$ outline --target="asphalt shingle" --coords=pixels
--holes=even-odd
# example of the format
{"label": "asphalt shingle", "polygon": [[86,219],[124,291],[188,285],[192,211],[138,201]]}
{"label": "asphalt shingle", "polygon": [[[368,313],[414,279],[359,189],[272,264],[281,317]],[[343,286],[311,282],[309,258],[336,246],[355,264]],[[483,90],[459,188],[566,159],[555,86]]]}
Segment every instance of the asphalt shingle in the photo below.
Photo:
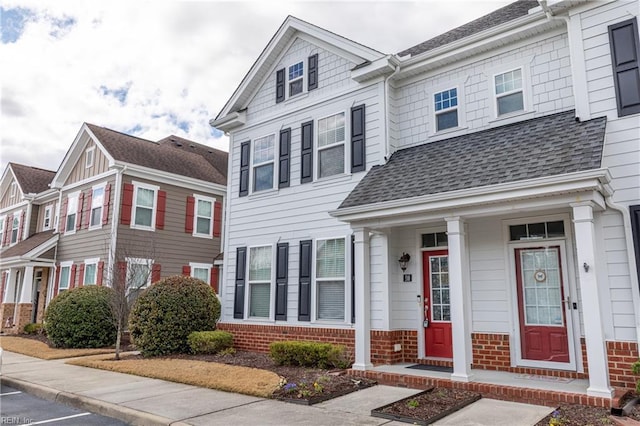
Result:
{"label": "asphalt shingle", "polygon": [[426,144],[396,151],[385,165],[374,166],[340,205],[339,209],[466,189],[552,176],[600,168],[606,123],[606,117],[579,122],[574,119],[576,113],[572,110]]}
{"label": "asphalt shingle", "polygon": [[5,259],[13,257],[22,256],[38,247],[53,238],[57,237],[54,233],[54,229],[34,234],[28,238],[10,247],[5,249],[2,253],[2,258]]}
{"label": "asphalt shingle", "polygon": [[11,168],[15,176],[20,187],[25,194],[38,193],[45,191],[49,189],[49,185],[56,173],[55,171],[46,170],[30,166],[14,163],[10,163]]}

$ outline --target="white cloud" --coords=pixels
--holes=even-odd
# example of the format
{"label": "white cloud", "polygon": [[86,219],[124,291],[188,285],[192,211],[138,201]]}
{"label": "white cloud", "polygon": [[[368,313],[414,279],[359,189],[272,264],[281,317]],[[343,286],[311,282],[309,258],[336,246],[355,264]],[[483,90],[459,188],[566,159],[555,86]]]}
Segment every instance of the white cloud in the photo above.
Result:
{"label": "white cloud", "polygon": [[385,53],[395,53],[505,5],[510,1],[336,2],[213,2],[142,1],[116,2],[5,0],[2,6],[4,10],[20,7],[35,12],[25,22],[22,33],[16,42],[0,43],[2,104],[0,115],[0,168],[10,161],[56,170],[84,121],[154,140],[174,134],[226,150],[227,137],[215,137],[207,121],[218,113],[281,24],[289,14]]}

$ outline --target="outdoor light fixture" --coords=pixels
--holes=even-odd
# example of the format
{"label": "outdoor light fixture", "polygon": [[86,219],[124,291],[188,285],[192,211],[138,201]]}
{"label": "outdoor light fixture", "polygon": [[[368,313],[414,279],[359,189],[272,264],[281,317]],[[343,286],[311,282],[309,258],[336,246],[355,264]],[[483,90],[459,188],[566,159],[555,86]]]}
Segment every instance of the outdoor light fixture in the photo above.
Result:
{"label": "outdoor light fixture", "polygon": [[403,253],[399,260],[401,270],[404,272],[406,270],[408,262],[409,262],[411,258],[409,254],[403,252]]}

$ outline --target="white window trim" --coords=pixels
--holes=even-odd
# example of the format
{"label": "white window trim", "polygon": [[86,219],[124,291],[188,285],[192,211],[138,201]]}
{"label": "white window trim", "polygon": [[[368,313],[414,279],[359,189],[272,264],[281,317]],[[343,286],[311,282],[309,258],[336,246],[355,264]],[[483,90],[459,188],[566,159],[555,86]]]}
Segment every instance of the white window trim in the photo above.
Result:
{"label": "white window trim", "polygon": [[[275,319],[275,272],[275,260],[276,250],[274,250],[274,244],[263,244],[259,245],[247,246],[246,277],[246,287],[247,291],[245,291],[245,318],[257,321],[274,321]],[[269,310],[269,317],[260,317],[250,316],[251,284],[256,283],[263,283],[266,281],[250,281],[250,270],[251,248],[261,248],[263,247],[271,247],[271,268],[270,287]]]}
{"label": "white window trim", "polygon": [[[88,206],[89,221],[89,225],[88,230],[102,229],[102,217],[104,206],[104,199],[106,186],[106,182],[92,187],[92,194],[91,205]],[[91,223],[93,215],[93,204],[95,199],[94,194],[95,190],[101,188],[103,191],[103,200],[99,206],[100,210],[100,217],[96,225],[92,225]]]}
{"label": "white window trim", "polygon": [[[135,181],[131,181],[134,187],[133,194],[132,206],[131,221],[130,228],[135,229],[142,230],[155,231],[156,220],[157,206],[157,201],[158,193],[160,186]],[[143,189],[152,190],[154,193],[153,198],[153,202],[151,220],[151,226],[139,225],[136,224],[137,205],[136,203],[137,199],[137,195],[138,189]]]}
{"label": "white window trim", "polygon": [[[53,205],[47,205],[45,208],[43,216],[43,231],[46,230],[52,229],[54,220],[53,213]],[[47,218],[47,213],[48,215],[49,221],[49,225],[47,226],[46,222]]]}
{"label": "white window trim", "polygon": [[213,268],[213,264],[199,263],[191,262],[189,263],[190,269],[190,276],[194,278],[196,278],[194,274],[194,269],[198,268],[199,269],[206,269],[207,271],[207,277],[205,281],[207,284],[211,285],[211,269]]}
{"label": "white window trim", "polygon": [[[268,133],[266,134],[252,139],[250,147],[250,174],[249,178],[250,192],[252,194],[263,194],[277,189],[276,184],[278,180],[278,171],[276,165],[276,161],[279,157],[279,142],[277,133]],[[256,164],[254,164],[256,141],[273,135],[274,141],[274,156],[272,160]],[[272,184],[271,188],[264,189],[256,191],[255,188],[255,168],[258,167],[269,164],[269,163],[273,164]]]}
{"label": "white window trim", "polygon": [[92,168],[95,163],[95,146],[94,146],[87,148],[85,151],[85,168]]}
{"label": "white window trim", "polygon": [[126,266],[126,278],[125,278],[127,285],[127,294],[129,294],[131,290],[128,285],[131,277],[131,270],[129,266],[130,264],[143,265],[147,266],[149,270],[147,281],[145,285],[138,288],[136,290],[147,288],[151,285],[152,275],[153,271],[152,270],[154,262],[154,259],[136,258],[130,258],[125,258]]}
{"label": "white window trim", "polygon": [[[432,135],[444,135],[461,130],[466,129],[466,113],[464,93],[464,84],[460,82],[449,82],[448,84],[435,86],[428,94],[428,98],[430,102],[429,108],[431,112],[431,119],[432,123],[430,127]],[[437,94],[452,89],[456,89],[457,93],[457,106],[445,110],[435,111],[435,95]],[[444,112],[448,112],[453,110],[457,110],[458,118],[458,126],[438,131],[437,128],[437,115]]]}
{"label": "white window trim", "polygon": [[10,199],[14,199],[17,196],[18,190],[17,191],[18,186],[16,181],[12,181],[10,187]]}
{"label": "white window trim", "polygon": [[[88,259],[85,259],[84,262],[83,283],[83,285],[97,285],[98,265],[100,258],[92,258]],[[87,275],[87,266],[89,266],[90,265],[95,265],[95,271],[93,279],[93,283],[89,284],[87,284],[86,273]]]}
{"label": "white window trim", "polygon": [[[66,213],[64,218],[65,222],[65,228],[64,235],[71,235],[76,233],[78,217],[77,213],[78,209],[79,196],[80,192],[71,193],[67,195],[67,208]],[[72,214],[75,215],[74,226],[69,230],[68,223],[68,219],[70,212],[69,206],[71,205],[71,200],[75,200],[75,207],[73,210]]]}
{"label": "white window trim", "polygon": [[[489,90],[491,91],[491,106],[492,116],[494,120],[502,120],[521,115],[533,112],[533,108],[531,102],[532,94],[530,71],[529,66],[523,62],[517,64],[503,65],[501,68],[495,69],[491,72],[491,78],[489,86]],[[522,81],[522,85],[521,89],[503,93],[498,96],[496,93],[495,80],[495,76],[518,70],[516,69],[521,69]],[[523,110],[516,111],[498,116],[498,98],[521,91],[523,95]]]}
{"label": "white window trim", "polygon": [[[308,65],[308,61],[305,59],[301,59],[290,63],[285,67],[285,99],[292,99],[298,97],[307,93],[307,77],[308,71],[307,69]],[[292,80],[289,79],[289,67],[299,64],[302,63],[302,76]],[[290,95],[290,82],[296,81],[298,80],[302,80],[302,91],[294,95]]]}
{"label": "white window trim", "polygon": [[[12,221],[8,229],[9,235],[9,245],[12,246],[16,244],[20,241],[20,223],[23,213],[23,209],[18,211],[14,212],[12,217]],[[16,239],[17,240],[13,241],[13,232],[16,228]],[[13,225],[17,218],[17,227],[14,229]]]}
{"label": "white window trim", "polygon": [[[314,125],[313,134],[314,138],[313,142],[314,146],[313,148],[314,162],[313,166],[314,182],[334,179],[341,176],[350,175],[350,169],[347,165],[351,164],[351,150],[349,145],[350,139],[351,116],[349,110],[341,110],[339,111],[325,115],[314,120]],[[319,152],[322,150],[340,145],[336,143],[330,145],[326,145],[321,148],[319,146],[319,121],[339,114],[344,114],[345,118],[345,132],[344,141],[342,144],[344,148],[344,157],[343,172],[324,177],[320,177],[320,159]]]}
{"label": "white window trim", "polygon": [[[312,286],[311,307],[313,322],[326,324],[330,323],[337,324],[351,324],[351,315],[350,304],[351,306],[350,286],[347,282],[347,278],[349,274],[350,256],[354,256],[350,249],[350,237],[342,236],[336,236],[332,237],[324,237],[314,239],[313,244],[312,269]],[[344,282],[344,320],[324,319],[318,318],[318,282],[316,266],[317,262],[318,241],[343,239],[345,243],[345,248],[344,252],[345,260]],[[328,281],[342,279],[339,277],[333,277],[320,279],[320,281]]]}
{"label": "white window trim", "polygon": [[[65,262],[61,262],[59,266],[60,266],[60,272],[58,286],[58,292],[69,290],[70,286],[73,261],[69,261]],[[66,284],[66,287],[62,288],[62,272],[63,268],[67,268],[68,266],[69,270],[68,280]]]}
{"label": "white window trim", "polygon": [[[215,213],[215,204],[216,200],[213,198],[200,195],[194,194],[195,201],[194,208],[193,227],[193,231],[192,235],[195,237],[206,238],[213,238],[213,233]],[[198,206],[199,201],[211,202],[211,212],[209,232],[207,234],[199,233],[197,232]]]}
{"label": "white window trim", "polygon": [[5,234],[4,234],[7,217],[6,215],[2,215],[1,217],[0,215],[0,246],[2,246],[4,241]]}

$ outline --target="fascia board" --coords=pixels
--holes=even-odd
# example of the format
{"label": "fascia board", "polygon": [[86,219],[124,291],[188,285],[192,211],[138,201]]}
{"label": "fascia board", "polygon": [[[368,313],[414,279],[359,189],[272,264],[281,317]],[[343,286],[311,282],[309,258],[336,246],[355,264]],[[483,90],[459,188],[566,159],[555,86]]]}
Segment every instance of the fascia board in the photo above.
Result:
{"label": "fascia board", "polygon": [[23,200],[23,201],[1,209],[0,211],[0,215],[3,215],[8,212],[14,210],[22,210],[22,208],[27,206],[31,203],[27,200]]}
{"label": "fascia board", "polygon": [[424,211],[461,208],[490,203],[504,202],[515,199],[534,197],[544,197],[559,193],[566,193],[593,190],[608,193],[608,186],[612,177],[607,169],[598,169],[584,172],[507,183],[483,187],[466,189],[439,194],[435,194],[352,207],[330,211],[330,215],[347,222],[397,214],[409,214]]}
{"label": "fascia board", "polygon": [[246,111],[239,111],[237,112],[233,112],[219,119],[211,119],[209,122],[210,125],[215,128],[225,132],[229,132],[236,128],[243,126],[246,122]]}
{"label": "fascia board", "polygon": [[23,258],[30,259],[34,259],[49,250],[55,247],[57,243],[59,238],[59,234],[55,233],[51,238],[30,251],[21,256]]}

